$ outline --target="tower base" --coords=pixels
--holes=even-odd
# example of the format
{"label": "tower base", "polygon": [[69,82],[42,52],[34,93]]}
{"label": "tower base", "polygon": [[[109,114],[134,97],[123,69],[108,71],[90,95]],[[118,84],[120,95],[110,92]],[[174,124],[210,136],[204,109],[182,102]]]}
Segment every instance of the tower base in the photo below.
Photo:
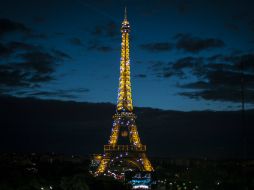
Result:
{"label": "tower base", "polygon": [[104,175],[111,176],[117,179],[120,179],[124,177],[124,173],[127,171],[153,171],[153,168],[148,158],[147,157],[145,152],[135,152],[137,151],[131,152],[114,151],[110,152],[106,152],[103,156],[102,154],[100,162],[98,166],[98,167],[94,173],[95,176]]}

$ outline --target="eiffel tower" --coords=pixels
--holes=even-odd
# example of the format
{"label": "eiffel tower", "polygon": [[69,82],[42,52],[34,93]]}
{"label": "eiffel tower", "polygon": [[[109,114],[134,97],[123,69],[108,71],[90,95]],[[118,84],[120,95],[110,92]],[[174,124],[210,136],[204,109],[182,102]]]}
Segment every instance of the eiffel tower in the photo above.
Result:
{"label": "eiffel tower", "polygon": [[136,120],[136,116],[133,112],[132,95],[131,91],[130,70],[130,63],[129,40],[130,26],[127,17],[127,12],[125,7],[125,13],[121,28],[122,38],[121,49],[120,72],[118,95],[116,110],[116,112],[113,116],[113,125],[111,135],[108,144],[104,146],[104,154],[98,158],[100,158],[100,163],[98,167],[95,172],[95,176],[111,173],[116,173],[119,175],[123,175],[125,171],[149,171],[149,172],[154,170],[149,160],[146,155],[146,145],[142,144],[138,133],[137,128],[135,121]]}

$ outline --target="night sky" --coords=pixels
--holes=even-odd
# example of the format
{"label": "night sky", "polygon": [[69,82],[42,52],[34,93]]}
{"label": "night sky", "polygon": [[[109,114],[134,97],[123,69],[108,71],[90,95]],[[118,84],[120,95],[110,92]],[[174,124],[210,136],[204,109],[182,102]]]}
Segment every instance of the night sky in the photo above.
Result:
{"label": "night sky", "polygon": [[[76,0],[1,0],[0,5],[0,151],[10,152],[50,152],[86,154],[103,153],[103,144],[107,143],[112,126],[112,116],[115,112],[119,74],[121,36],[120,29],[124,14],[124,7],[127,6],[129,22],[131,26],[130,41],[131,74],[134,110],[138,117],[137,123],[142,142],[148,146],[148,153],[155,156],[228,158],[243,158],[245,145],[247,157],[253,157],[254,89],[254,1],[243,0],[239,1],[214,0],[208,1],[174,0],[132,0],[128,1]],[[241,112],[241,101],[244,96],[246,112]]]}
{"label": "night sky", "polygon": [[254,53],[254,22],[253,1],[223,1],[219,0],[203,1],[184,0],[180,1],[153,0],[122,1],[48,0],[10,0],[0,2],[0,94],[21,97],[31,97],[43,99],[71,100],[81,102],[105,102],[116,103],[118,83],[121,39],[120,27],[123,19],[124,5],[128,10],[128,19],[131,25],[131,70],[134,106],[186,111],[199,110],[236,110],[241,108],[241,79],[243,70],[245,99],[247,109],[253,108],[254,98]]}

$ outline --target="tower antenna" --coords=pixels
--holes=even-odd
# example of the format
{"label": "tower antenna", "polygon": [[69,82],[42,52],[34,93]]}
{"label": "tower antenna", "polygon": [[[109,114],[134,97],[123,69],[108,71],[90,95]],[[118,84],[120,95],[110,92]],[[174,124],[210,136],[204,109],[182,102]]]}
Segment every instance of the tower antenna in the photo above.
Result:
{"label": "tower antenna", "polygon": [[127,7],[125,6],[124,19],[127,20]]}

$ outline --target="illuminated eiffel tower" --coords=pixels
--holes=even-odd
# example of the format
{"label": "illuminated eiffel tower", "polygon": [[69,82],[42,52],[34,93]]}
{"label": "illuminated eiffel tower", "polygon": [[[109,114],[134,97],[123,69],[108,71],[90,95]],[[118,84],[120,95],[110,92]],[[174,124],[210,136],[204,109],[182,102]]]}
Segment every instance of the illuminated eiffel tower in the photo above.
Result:
{"label": "illuminated eiffel tower", "polygon": [[135,121],[136,116],[133,112],[132,96],[131,89],[130,73],[129,42],[129,37],[130,27],[129,23],[127,19],[127,13],[125,8],[125,14],[124,19],[122,23],[121,29],[122,37],[121,49],[120,72],[119,85],[116,112],[113,116],[113,126],[108,145],[104,145],[104,154],[101,156],[99,156],[100,163],[95,173],[95,177],[102,174],[117,173],[120,175],[123,175],[125,171],[153,171],[153,168],[149,160],[146,155],[146,145],[141,144]]}

